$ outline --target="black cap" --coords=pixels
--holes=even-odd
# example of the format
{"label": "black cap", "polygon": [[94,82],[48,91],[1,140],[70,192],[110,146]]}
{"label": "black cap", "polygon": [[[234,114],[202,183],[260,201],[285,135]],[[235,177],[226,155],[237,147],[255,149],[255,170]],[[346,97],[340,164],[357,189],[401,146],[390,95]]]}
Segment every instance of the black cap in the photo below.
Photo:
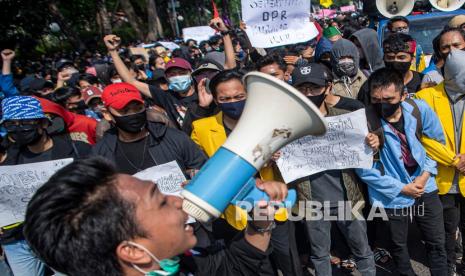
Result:
{"label": "black cap", "polygon": [[63,67],[64,67],[68,65],[73,65],[74,67],[74,63],[70,60],[66,59],[61,59],[55,64],[56,70],[60,71]]}
{"label": "black cap", "polygon": [[34,92],[36,92],[44,89],[45,88],[54,88],[54,84],[50,81],[40,78],[34,78],[29,84],[29,89]]}
{"label": "black cap", "polygon": [[326,82],[330,80],[329,72],[325,66],[317,63],[311,63],[304,66],[296,67],[292,74],[292,86],[296,86],[300,85],[304,83],[310,83],[315,84],[319,86],[325,86]]}

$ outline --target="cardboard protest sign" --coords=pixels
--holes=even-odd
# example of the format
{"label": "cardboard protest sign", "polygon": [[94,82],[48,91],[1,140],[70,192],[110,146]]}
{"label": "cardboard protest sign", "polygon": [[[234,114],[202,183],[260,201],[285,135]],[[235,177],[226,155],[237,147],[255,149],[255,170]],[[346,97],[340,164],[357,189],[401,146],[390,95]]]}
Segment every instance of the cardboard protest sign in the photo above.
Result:
{"label": "cardboard protest sign", "polygon": [[133,55],[140,55],[144,56],[147,61],[149,60],[149,56],[147,50],[145,48],[141,47],[130,47],[129,50],[130,54]]}
{"label": "cardboard protest sign", "polygon": [[373,163],[373,153],[371,148],[365,144],[365,138],[368,133],[367,122],[364,108],[354,112],[337,116],[326,117],[328,128],[327,133],[323,136],[306,136],[288,145],[281,150],[281,157],[278,159],[277,164],[286,183],[323,171],[328,170],[354,168],[371,168]]}
{"label": "cardboard protest sign", "polygon": [[246,32],[253,46],[260,48],[267,48],[309,41],[317,36],[318,32],[314,24],[310,20],[310,0],[283,0],[277,1],[255,0],[242,0],[242,11],[243,21],[247,24]]}
{"label": "cardboard protest sign", "polygon": [[0,227],[23,221],[25,216],[27,205],[30,200],[37,189],[41,186],[57,171],[63,167],[71,163],[74,159],[70,158],[68,159],[64,159],[42,162],[8,166],[0,166]]}
{"label": "cardboard protest sign", "polygon": [[208,26],[198,26],[194,27],[185,28],[182,30],[183,36],[183,38],[185,42],[190,39],[196,40],[198,44],[199,42],[209,40],[210,37],[215,35],[215,30]]}

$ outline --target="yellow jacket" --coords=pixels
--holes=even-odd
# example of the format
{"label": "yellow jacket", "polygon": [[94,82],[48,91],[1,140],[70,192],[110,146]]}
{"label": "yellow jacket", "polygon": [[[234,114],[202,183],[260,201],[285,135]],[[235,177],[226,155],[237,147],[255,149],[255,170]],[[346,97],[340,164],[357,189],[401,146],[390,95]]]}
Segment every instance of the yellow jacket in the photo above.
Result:
{"label": "yellow jacket", "polygon": [[[210,157],[223,145],[227,138],[225,129],[223,123],[223,115],[221,111],[217,115],[201,119],[193,122],[193,130],[191,134],[192,140]],[[239,230],[243,230],[247,224],[247,215],[245,211],[239,207],[231,205],[230,204],[223,214],[230,225]],[[278,172],[276,172],[272,166],[268,166],[261,169],[259,173],[262,180],[281,180]],[[281,208],[275,215],[275,219],[279,221],[285,221],[287,218],[287,213],[285,208]],[[240,212],[240,220],[236,219],[236,212]]]}
{"label": "yellow jacket", "polygon": [[[433,109],[440,119],[445,137],[445,145],[444,145],[437,141],[426,137],[422,137],[422,142],[429,156],[438,163],[438,173],[436,177],[436,181],[439,189],[439,194],[444,194],[449,193],[456,170],[454,166],[458,163],[459,159],[455,159],[456,153],[465,153],[465,131],[462,131],[461,136],[461,141],[460,150],[456,149],[455,133],[452,113],[450,105],[449,99],[444,88],[444,82],[434,87],[423,89],[415,94],[415,98],[422,99]],[[462,195],[465,196],[465,176],[459,173],[459,187]],[[462,121],[462,130],[465,130],[465,120]]]}

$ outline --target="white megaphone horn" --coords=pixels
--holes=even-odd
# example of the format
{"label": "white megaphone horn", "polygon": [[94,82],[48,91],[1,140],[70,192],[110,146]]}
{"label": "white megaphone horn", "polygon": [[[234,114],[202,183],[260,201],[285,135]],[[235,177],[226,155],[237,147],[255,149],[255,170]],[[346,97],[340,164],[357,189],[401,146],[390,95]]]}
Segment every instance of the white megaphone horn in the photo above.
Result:
{"label": "white megaphone horn", "polygon": [[452,11],[456,10],[460,8],[464,5],[465,1],[465,0],[429,0],[431,4],[434,8],[439,10],[442,11]]}
{"label": "white megaphone horn", "polygon": [[414,2],[416,1],[410,0],[376,0],[376,6],[379,12],[384,16],[388,18],[391,18],[395,16],[406,16],[411,13],[414,7]]}
{"label": "white megaphone horn", "polygon": [[223,146],[212,156],[180,194],[184,197],[183,206],[184,211],[198,220],[204,222],[220,216],[232,200],[241,200],[242,196],[250,191],[244,192],[245,183],[255,182],[250,180],[270,158],[272,154],[290,142],[307,135],[323,135],[326,131],[326,123],[319,110],[313,103],[293,87],[280,80],[266,74],[257,72],[251,72],[244,76],[244,83],[247,89],[247,97],[246,104],[240,119]]}

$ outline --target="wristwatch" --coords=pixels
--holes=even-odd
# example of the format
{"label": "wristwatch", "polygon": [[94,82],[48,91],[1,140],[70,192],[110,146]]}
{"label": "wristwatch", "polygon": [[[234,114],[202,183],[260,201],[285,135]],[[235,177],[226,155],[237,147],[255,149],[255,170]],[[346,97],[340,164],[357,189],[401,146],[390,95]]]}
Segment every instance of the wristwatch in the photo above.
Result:
{"label": "wristwatch", "polygon": [[255,231],[259,233],[263,233],[270,232],[277,227],[275,221],[272,221],[266,228],[262,228],[257,226],[252,222],[249,222],[248,225],[250,227]]}
{"label": "wristwatch", "polygon": [[231,32],[232,31],[228,30],[226,31],[222,31],[219,33],[223,36],[229,35]]}

